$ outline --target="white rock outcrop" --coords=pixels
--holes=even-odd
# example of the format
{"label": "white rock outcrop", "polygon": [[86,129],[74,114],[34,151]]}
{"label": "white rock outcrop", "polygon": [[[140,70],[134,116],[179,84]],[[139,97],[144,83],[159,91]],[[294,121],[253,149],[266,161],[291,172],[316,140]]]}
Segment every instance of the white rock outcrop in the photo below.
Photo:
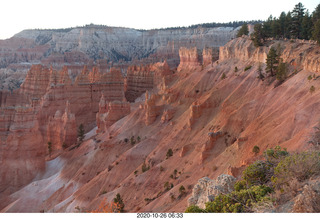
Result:
{"label": "white rock outcrop", "polygon": [[223,174],[219,176],[218,176],[216,180],[212,180],[208,177],[204,177],[198,180],[198,182],[194,187],[192,192],[192,196],[188,199],[188,206],[195,205],[196,205],[201,208],[205,208],[205,203],[211,201],[213,201],[216,196],[220,194],[225,194],[229,193],[234,190],[234,185],[236,181],[236,178],[230,175]]}

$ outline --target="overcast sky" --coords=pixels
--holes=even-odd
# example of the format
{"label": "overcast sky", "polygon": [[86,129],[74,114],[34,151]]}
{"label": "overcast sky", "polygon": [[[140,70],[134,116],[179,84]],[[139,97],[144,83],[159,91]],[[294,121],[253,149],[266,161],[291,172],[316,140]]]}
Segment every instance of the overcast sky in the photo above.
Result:
{"label": "overcast sky", "polygon": [[[65,28],[69,27],[82,26],[90,23],[143,29],[148,29],[179,26],[188,26],[194,24],[213,22],[224,22],[244,20],[265,20],[271,15],[278,17],[282,11],[289,12],[299,0],[265,0],[261,1],[257,0],[196,0],[191,1],[187,0],[88,0],[84,1],[80,0],[1,0],[0,11],[0,39],[6,39],[25,29]],[[303,4],[311,13],[320,2],[319,0],[301,0]]]}

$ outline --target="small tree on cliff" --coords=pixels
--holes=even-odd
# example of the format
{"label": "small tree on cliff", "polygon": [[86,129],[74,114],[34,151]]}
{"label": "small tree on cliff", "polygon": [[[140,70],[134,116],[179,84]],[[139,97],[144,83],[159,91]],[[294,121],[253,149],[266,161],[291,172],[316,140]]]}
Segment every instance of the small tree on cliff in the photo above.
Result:
{"label": "small tree on cliff", "polygon": [[272,46],[267,56],[266,63],[266,72],[271,74],[269,75],[272,77],[276,74],[279,62],[279,55],[277,53],[276,48],[275,50]]}
{"label": "small tree on cliff", "polygon": [[120,212],[124,212],[124,205],[125,207],[123,200],[120,195],[121,194],[117,193],[116,196],[113,201],[116,205],[117,203],[118,209],[116,209]]}
{"label": "small tree on cliff", "polygon": [[81,123],[78,129],[78,136],[79,142],[82,142],[85,136],[84,134],[85,134],[83,123],[82,125]]}
{"label": "small tree on cliff", "polygon": [[248,27],[248,26],[245,22],[245,25],[244,23],[237,34],[237,37],[241,37],[243,35],[248,35],[249,34]]}

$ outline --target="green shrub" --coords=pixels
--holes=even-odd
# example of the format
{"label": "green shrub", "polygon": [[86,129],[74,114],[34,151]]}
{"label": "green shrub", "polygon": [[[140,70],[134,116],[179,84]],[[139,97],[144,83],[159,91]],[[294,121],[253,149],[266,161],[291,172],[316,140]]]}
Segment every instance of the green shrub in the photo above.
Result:
{"label": "green shrub", "polygon": [[310,81],[311,79],[312,81],[312,76],[310,74],[307,79]]}
{"label": "green shrub", "polygon": [[312,93],[315,91],[315,87],[312,85],[309,90],[311,94]]}
{"label": "green shrub", "polygon": [[234,72],[238,72],[238,70],[237,65],[234,69]]}
{"label": "green shrub", "polygon": [[270,166],[267,162],[261,161],[256,161],[256,162],[248,166],[243,172],[243,176],[242,177],[248,186],[255,185],[261,185],[266,183],[271,180],[272,172]]}
{"label": "green shrub", "polygon": [[294,154],[286,157],[275,167],[274,172],[274,176],[272,180],[275,186],[275,187],[279,188],[287,184],[295,178],[301,182],[309,178],[314,175],[320,175],[320,156],[319,152],[303,152],[298,154]]}
{"label": "green shrub", "polygon": [[264,152],[264,156],[267,162],[268,162],[274,166],[275,166],[284,158],[289,154],[286,149],[286,148],[281,149],[281,147],[280,146],[276,146],[275,148],[268,149],[265,151]]}
{"label": "green shrub", "polygon": [[260,152],[260,148],[256,145],[255,145],[252,150],[253,153],[258,154]]}
{"label": "green shrub", "polygon": [[179,191],[180,195],[181,195],[185,194],[186,190],[184,186],[182,184],[179,189]]}
{"label": "green shrub", "polygon": [[241,181],[237,181],[234,186],[234,190],[237,191],[244,190],[242,189],[247,189],[247,184],[245,180],[239,180]]}
{"label": "green shrub", "polygon": [[131,146],[132,144],[133,146],[136,142],[136,139],[135,141],[134,137],[133,135],[130,139]]}
{"label": "green shrub", "polygon": [[264,185],[258,186],[253,186],[247,189],[243,189],[239,191],[234,191],[226,195],[222,194],[216,196],[214,201],[206,203],[206,211],[212,213],[233,213],[248,212],[252,212],[251,208],[252,208],[253,204],[263,201],[268,199],[267,195],[272,192],[271,188]]}
{"label": "green shrub", "polygon": [[147,166],[145,162],[144,162],[141,167],[141,169],[143,173],[149,170],[150,168],[150,166]]}
{"label": "green shrub", "polygon": [[221,77],[221,81],[222,80],[226,78],[226,74],[224,72]]}
{"label": "green shrub", "polygon": [[166,159],[167,159],[172,156],[173,156],[173,151],[170,147],[170,150],[169,148],[166,154]]}
{"label": "green shrub", "polygon": [[246,66],[244,70],[245,71],[246,71],[252,68],[251,64],[250,66]]}
{"label": "green shrub", "polygon": [[193,205],[189,206],[186,210],[185,213],[205,213],[207,212],[203,209],[202,209],[199,207],[195,205]]}

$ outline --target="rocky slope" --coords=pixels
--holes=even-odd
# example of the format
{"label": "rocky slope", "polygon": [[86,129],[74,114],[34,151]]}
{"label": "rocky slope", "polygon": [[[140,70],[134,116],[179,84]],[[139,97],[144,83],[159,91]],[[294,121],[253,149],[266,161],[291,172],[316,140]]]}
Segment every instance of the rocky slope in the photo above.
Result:
{"label": "rocky slope", "polygon": [[[87,135],[87,139],[76,149],[63,151],[61,155],[47,162],[44,171],[38,173],[31,183],[12,194],[2,196],[0,208],[5,212],[74,212],[95,210],[103,200],[110,202],[118,192],[124,200],[125,210],[130,212],[147,211],[160,212],[185,211],[194,185],[203,177],[216,178],[222,174],[229,174],[238,177],[241,169],[255,160],[261,158],[261,154],[255,155],[251,149],[257,144],[261,151],[276,145],[284,146],[290,151],[305,150],[313,146],[308,143],[313,137],[315,128],[319,126],[320,112],[318,111],[320,98],[318,73],[319,47],[310,42],[298,41],[269,41],[266,47],[255,48],[250,40],[244,37],[233,40],[220,49],[220,57],[218,61],[205,66],[193,58],[199,56],[199,51],[185,49],[180,53],[182,61],[174,74],[163,76],[165,83],[153,89],[130,104],[130,111],[124,110],[126,115],[110,126],[106,125],[95,135],[95,129]],[[281,84],[270,77],[263,81],[258,78],[258,66],[265,67],[265,58],[270,46],[281,47],[283,61],[289,63],[287,80]],[[100,96],[97,102],[97,113],[106,113],[105,101],[100,102]],[[74,83],[85,84],[90,80],[83,75]],[[118,101],[111,109],[121,108],[122,104]],[[71,112],[77,116],[77,109],[71,107]],[[183,184],[185,192],[178,191]],[[88,101],[81,107],[89,107]],[[315,90],[310,92],[310,86],[314,86]],[[309,74],[315,77],[308,81]],[[54,102],[50,95],[48,99]]]}

